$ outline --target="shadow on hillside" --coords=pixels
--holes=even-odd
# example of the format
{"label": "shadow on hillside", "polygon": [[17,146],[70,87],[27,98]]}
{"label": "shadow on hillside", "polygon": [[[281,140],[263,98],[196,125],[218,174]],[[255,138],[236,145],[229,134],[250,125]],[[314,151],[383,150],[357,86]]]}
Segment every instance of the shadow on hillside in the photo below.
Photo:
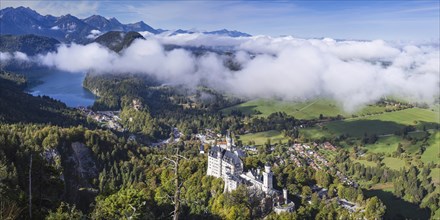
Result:
{"label": "shadow on hillside", "polygon": [[385,215],[385,219],[430,219],[430,210],[426,208],[422,209],[417,205],[403,200],[403,199],[397,197],[390,192],[388,192],[381,190],[364,190],[364,194],[369,198],[370,197],[377,196],[387,207]]}
{"label": "shadow on hillside", "polygon": [[[364,134],[371,135],[373,134],[380,135],[394,134],[396,132],[402,132],[406,125],[390,121],[374,120],[345,120],[341,121],[336,121],[328,123],[325,127],[329,130],[337,134],[347,134],[351,136],[358,137],[363,137]],[[420,121],[415,125],[416,129],[420,129],[420,130],[424,128],[429,129],[438,129],[440,123],[436,123]]]}
{"label": "shadow on hillside", "polygon": [[257,115],[260,114],[257,109],[258,106],[254,105],[250,106],[238,106],[230,107],[226,109],[225,110],[226,113],[231,114],[233,112],[241,112],[243,114]]}
{"label": "shadow on hillside", "polygon": [[373,120],[345,120],[332,122],[326,125],[328,129],[336,133],[343,134],[347,134],[351,136],[359,137],[363,137],[365,133],[368,135],[376,134],[377,135],[391,134],[404,128],[404,125],[389,121]]}
{"label": "shadow on hillside", "polygon": [[423,121],[418,121],[417,126],[416,124],[417,129],[423,129],[424,126],[425,128],[426,129],[434,129],[438,130],[440,126],[440,123],[427,122]]}

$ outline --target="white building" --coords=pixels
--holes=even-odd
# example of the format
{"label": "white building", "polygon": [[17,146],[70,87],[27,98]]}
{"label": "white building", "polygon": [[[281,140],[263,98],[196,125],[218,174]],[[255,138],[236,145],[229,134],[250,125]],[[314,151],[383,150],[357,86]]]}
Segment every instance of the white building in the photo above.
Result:
{"label": "white building", "polygon": [[244,156],[242,151],[234,149],[234,142],[228,133],[226,137],[226,144],[221,144],[218,146],[211,147],[208,154],[208,164],[207,175],[208,175],[223,179],[225,183],[225,191],[231,191],[236,189],[239,184],[245,184],[259,189],[266,193],[272,193],[273,189],[273,174],[269,165],[265,165],[265,169],[262,173],[253,171],[243,172],[243,163],[239,156]]}
{"label": "white building", "polygon": [[234,175],[239,176],[243,171],[243,164],[241,160],[238,155],[238,153],[234,153],[233,145],[233,141],[228,135],[226,139],[226,145],[213,146],[209,151],[208,156],[208,164],[207,175],[214,176],[214,177],[226,179],[228,175]]}
{"label": "white building", "polygon": [[267,163],[264,167],[264,171],[262,173],[260,169],[244,172],[243,167],[243,163],[240,157],[246,156],[239,150],[234,149],[234,143],[229,134],[226,137],[226,144],[219,144],[221,145],[211,147],[208,153],[208,164],[207,175],[208,175],[223,179],[225,183],[224,191],[229,192],[235,190],[240,184],[244,184],[249,187],[255,188],[262,191],[269,197],[273,199],[273,210],[278,214],[284,212],[293,212],[295,209],[295,204],[287,199],[287,191],[285,188],[281,196],[281,192],[273,188],[273,174],[271,170],[271,166]]}

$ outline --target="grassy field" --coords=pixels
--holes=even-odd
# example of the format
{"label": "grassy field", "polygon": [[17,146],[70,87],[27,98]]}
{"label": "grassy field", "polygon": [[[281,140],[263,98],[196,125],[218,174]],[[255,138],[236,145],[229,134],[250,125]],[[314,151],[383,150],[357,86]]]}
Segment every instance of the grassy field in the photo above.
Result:
{"label": "grassy field", "polygon": [[369,152],[378,153],[391,153],[395,151],[396,151],[399,142],[400,143],[402,140],[402,138],[398,136],[394,135],[390,135],[392,136],[380,137],[378,140],[375,144],[367,144],[366,146]]}
{"label": "grassy field", "polygon": [[398,170],[406,167],[405,162],[404,160],[398,158],[386,157],[385,157],[382,162],[388,167],[391,169]]}
{"label": "grassy field", "polygon": [[370,135],[372,134],[383,135],[391,134],[402,129],[405,126],[392,122],[383,121],[379,120],[371,120],[365,119],[363,120],[348,120],[331,122],[325,125],[325,128],[333,133],[338,135],[341,134],[347,134],[351,136],[358,137],[363,137],[365,134]]}
{"label": "grassy field", "polygon": [[378,183],[371,186],[371,189],[374,190],[382,190],[388,192],[393,192],[394,188],[394,187],[393,183],[389,182],[385,183]]}
{"label": "grassy field", "polygon": [[[374,106],[368,106],[356,113],[359,117],[325,123],[310,128],[300,129],[300,135],[310,140],[315,140],[323,137],[330,138],[344,134],[352,136],[346,143],[339,143],[343,146],[349,147],[360,144],[360,140],[365,134],[370,135],[375,134],[379,136],[378,141],[374,144],[365,145],[370,152],[377,153],[391,153],[396,150],[398,143],[401,143],[407,153],[414,153],[418,151],[422,143],[413,144],[399,136],[393,135],[397,131],[401,131],[406,125],[415,125],[419,131],[411,132],[409,136],[413,138],[423,137],[424,133],[420,131],[424,128],[431,129],[439,125],[439,115],[438,108],[426,109],[414,108],[391,112],[384,112],[386,107]],[[247,102],[222,110],[223,112],[227,113],[233,110],[239,110],[245,113],[253,114],[257,111],[261,112],[260,116],[266,116],[274,112],[284,112],[297,118],[309,119],[314,118],[318,118],[320,113],[326,116],[335,116],[340,114],[346,117],[351,117],[351,115],[342,111],[335,101],[323,99],[319,99],[303,102],[285,102],[273,100],[264,100],[260,99]],[[278,131],[269,131],[252,134],[242,135],[241,140],[245,144],[252,140],[258,145],[264,144],[269,137],[272,143],[282,140],[284,142],[288,141]],[[440,134],[436,130],[436,134],[431,136],[426,150],[422,157],[422,162],[435,162],[439,161],[440,146]],[[384,161],[387,166],[393,169],[399,169],[405,166],[405,162],[400,159],[392,158],[385,158]]]}
{"label": "grassy field", "polygon": [[334,135],[331,131],[323,129],[316,127],[310,127],[312,128],[307,128],[301,129],[299,130],[300,134],[304,135],[306,138],[313,139],[318,139],[324,137],[331,137]]}
{"label": "grassy field", "polygon": [[440,184],[440,168],[435,168],[431,170],[430,176],[432,179],[434,183],[439,184]]}
{"label": "grassy field", "polygon": [[364,165],[365,166],[375,167],[378,165],[374,162],[365,160],[357,159],[353,159],[352,158],[353,162],[357,162]]}
{"label": "grassy field", "polygon": [[[367,144],[366,146],[369,152],[378,153],[392,153],[396,150],[399,143],[401,143],[405,152],[410,153],[414,153],[418,151],[421,145],[426,145],[419,141],[416,145],[410,142],[412,141],[404,140],[401,136],[391,135],[389,136],[380,137],[375,144]],[[440,152],[440,132],[434,132],[433,134],[431,130],[431,135],[428,141],[425,152],[422,155],[421,160],[426,163],[431,162],[437,162],[440,160],[439,156]],[[421,131],[416,131],[418,132],[413,132],[408,134],[413,138],[421,138],[425,136],[425,132]]]}
{"label": "grassy field", "polygon": [[423,122],[432,123],[439,123],[439,116],[438,112],[427,109],[415,108],[409,108],[411,109],[406,109],[401,111],[389,112],[388,112],[381,114],[368,116],[364,117],[369,120],[375,120],[395,122],[395,123],[407,125],[416,125]]}
{"label": "grassy field", "polygon": [[[378,141],[374,144],[368,144],[364,146],[367,147],[367,148],[369,152],[378,153],[392,153],[396,150],[399,143],[402,144],[403,148],[404,149],[406,153],[414,153],[418,151],[423,143],[419,142],[415,144],[411,143],[411,141],[405,139],[400,136],[394,135],[386,135],[388,136],[379,137]],[[415,139],[421,140],[425,136],[426,132],[421,131],[417,131],[415,132],[409,133],[409,137],[410,136]]]}
{"label": "grassy field", "polygon": [[[258,100],[253,100],[234,106],[223,109],[222,111],[227,114],[234,110],[242,111],[240,112],[247,114],[255,115],[256,112],[261,112],[258,116],[266,117],[272,113],[277,112],[284,112],[287,114],[299,119],[310,119],[319,118],[320,114],[324,116],[334,117],[338,115],[341,115],[348,118],[352,116],[352,113],[345,112],[336,101],[325,99],[316,99],[307,101],[299,102],[289,102],[273,100],[257,99]],[[353,114],[360,115],[383,113],[387,107],[383,107],[375,105],[369,105]]]}
{"label": "grassy field", "polygon": [[271,143],[278,143],[281,139],[282,143],[286,143],[288,139],[284,137],[281,133],[281,132],[274,130],[270,130],[272,131],[261,132],[243,135],[240,136],[240,140],[242,140],[242,143],[246,145],[250,141],[254,141],[255,143],[255,145],[262,145],[266,143],[267,139],[271,139]]}
{"label": "grassy field", "polygon": [[421,159],[424,163],[431,162],[438,163],[440,160],[439,155],[440,157],[440,132],[434,132],[436,133],[432,134],[428,142],[429,145],[427,147],[424,153],[422,154]]}
{"label": "grassy field", "polygon": [[339,121],[329,122],[323,126],[332,134],[348,134],[352,136],[361,137],[366,133],[371,134],[384,135],[391,134],[402,129],[405,125],[415,125],[421,128],[424,124],[428,129],[439,123],[439,117],[438,113],[427,109],[412,108],[400,111],[388,112],[381,114],[355,118]]}

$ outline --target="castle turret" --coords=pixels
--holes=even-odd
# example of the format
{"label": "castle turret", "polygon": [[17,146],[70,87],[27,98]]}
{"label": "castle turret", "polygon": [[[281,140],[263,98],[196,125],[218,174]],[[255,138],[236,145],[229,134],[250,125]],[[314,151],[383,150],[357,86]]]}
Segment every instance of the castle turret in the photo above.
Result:
{"label": "castle turret", "polygon": [[287,189],[283,189],[283,197],[285,204],[288,204],[288,197],[287,199],[288,192],[287,194]]}
{"label": "castle turret", "polygon": [[221,159],[222,157],[222,153],[220,149],[220,147],[218,147],[217,156],[218,159]]}
{"label": "castle turret", "polygon": [[268,192],[273,189],[273,172],[272,174],[270,165],[266,164],[264,168],[265,168],[264,172],[263,173],[263,190],[264,192]]}
{"label": "castle turret", "polygon": [[227,150],[232,151],[233,143],[232,139],[230,135],[230,133],[228,130],[226,137],[227,146]]}

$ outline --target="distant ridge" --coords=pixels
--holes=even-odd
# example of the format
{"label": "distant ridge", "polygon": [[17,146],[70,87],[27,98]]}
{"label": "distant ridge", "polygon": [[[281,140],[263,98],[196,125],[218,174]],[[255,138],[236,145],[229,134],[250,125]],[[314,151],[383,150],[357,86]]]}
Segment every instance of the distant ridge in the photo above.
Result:
{"label": "distant ridge", "polygon": [[61,42],[71,43],[72,42],[84,44],[92,42],[98,33],[105,33],[111,31],[121,31],[128,32],[132,31],[141,32],[148,32],[152,34],[166,34],[170,35],[198,33],[234,37],[249,37],[249,34],[237,31],[231,31],[224,29],[215,31],[199,32],[179,29],[175,31],[167,31],[163,29],[156,29],[142,21],[129,24],[123,24],[115,18],[108,19],[100,15],[93,15],[84,19],[80,19],[74,16],[69,14],[57,17],[50,15],[42,15],[28,7],[8,7],[0,10],[0,34],[22,35],[31,34],[44,36],[54,38]]}
{"label": "distant ridge", "polygon": [[13,35],[0,35],[0,51],[4,52],[8,52],[12,53],[18,51],[24,53],[28,55],[33,55],[43,53],[45,53],[56,50],[57,46],[60,42],[55,39],[47,37],[34,35],[21,35],[17,36]]}

